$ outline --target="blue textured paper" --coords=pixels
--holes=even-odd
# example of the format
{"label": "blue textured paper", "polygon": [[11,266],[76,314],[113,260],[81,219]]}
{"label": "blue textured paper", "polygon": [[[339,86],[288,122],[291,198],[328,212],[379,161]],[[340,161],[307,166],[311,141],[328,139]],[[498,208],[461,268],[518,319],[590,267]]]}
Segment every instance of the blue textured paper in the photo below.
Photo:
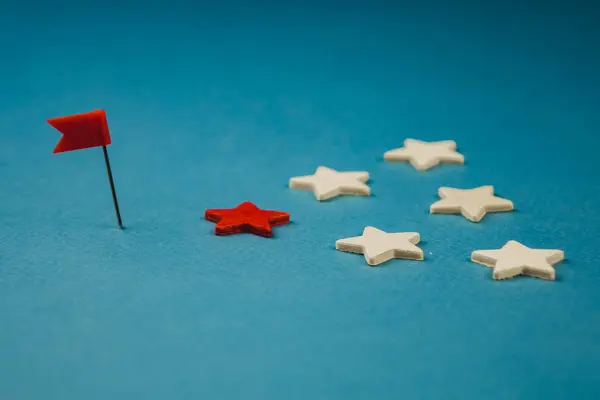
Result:
{"label": "blue textured paper", "polygon": [[[600,181],[598,177],[600,77],[598,10],[591,2],[516,1],[281,3],[201,5],[150,2],[3,4],[0,20],[0,400],[129,399],[597,399],[600,395]],[[99,109],[107,110],[113,141],[109,149],[126,231],[117,230],[101,149],[51,155],[60,134],[45,123],[46,118]],[[532,247],[563,249],[568,260],[557,266],[557,282],[523,278],[500,282],[491,280],[491,270],[468,260],[473,249],[499,248],[511,238]],[[388,231],[420,231],[426,261],[393,260],[376,268],[368,267],[362,256],[334,251],[335,240],[360,234],[366,224]],[[466,188],[488,184],[516,204],[517,212],[490,214],[478,225],[459,216],[427,214],[439,186]],[[203,220],[204,209],[231,207],[248,200],[264,208],[291,212],[293,223],[276,228],[272,240],[250,235],[213,236],[214,224]],[[287,189],[288,178],[312,173],[319,164],[340,170],[368,170],[371,174],[372,197],[342,197],[321,204],[309,193]],[[421,174],[405,164],[384,163],[383,151],[401,146],[406,136],[426,140],[455,139],[468,163],[464,166],[444,166]]]}

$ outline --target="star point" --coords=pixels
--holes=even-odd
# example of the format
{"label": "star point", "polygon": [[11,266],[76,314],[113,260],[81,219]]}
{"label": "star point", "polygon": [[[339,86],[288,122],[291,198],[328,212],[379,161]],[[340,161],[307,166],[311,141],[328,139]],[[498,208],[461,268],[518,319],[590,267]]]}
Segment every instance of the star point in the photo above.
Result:
{"label": "star point", "polygon": [[430,206],[430,214],[455,214],[460,213],[466,218],[473,222],[479,222],[489,212],[497,212],[510,211],[514,210],[514,205],[512,201],[495,196],[493,186],[483,186],[472,189],[461,189],[442,187],[438,190],[438,194],[441,199]]}
{"label": "star point", "polygon": [[363,254],[368,265],[375,266],[395,258],[400,258],[412,260],[424,260],[423,251],[416,245],[420,240],[420,235],[416,232],[407,232],[389,233],[370,226],[366,226],[361,236],[340,239],[336,241],[336,249],[342,251]]}
{"label": "star point", "polygon": [[340,172],[327,167],[319,166],[313,175],[300,176],[291,178],[289,182],[289,187],[293,189],[312,191],[318,201],[327,200],[342,195],[352,195],[369,196],[371,192],[369,186],[365,184],[369,179],[369,173],[365,171],[344,172]]}
{"label": "star point", "polygon": [[464,164],[464,156],[456,151],[456,143],[450,140],[434,142],[428,142],[412,139],[406,139],[404,142],[404,147],[390,150],[384,153],[384,159],[387,161],[395,161],[404,162],[408,161],[416,169],[422,171],[427,170],[442,163]]}
{"label": "star point", "polygon": [[563,250],[545,249],[533,249],[513,240],[509,240],[502,248],[493,250],[482,250],[472,251],[471,260],[479,264],[493,268],[492,278],[498,280],[509,279],[519,275],[531,276],[547,280],[555,280],[555,272],[553,265],[565,259]]}

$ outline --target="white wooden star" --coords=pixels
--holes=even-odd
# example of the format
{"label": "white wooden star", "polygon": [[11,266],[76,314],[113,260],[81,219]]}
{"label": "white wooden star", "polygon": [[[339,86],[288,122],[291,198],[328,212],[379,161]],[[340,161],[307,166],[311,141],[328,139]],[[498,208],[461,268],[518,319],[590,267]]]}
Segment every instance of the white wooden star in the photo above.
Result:
{"label": "white wooden star", "polygon": [[433,142],[428,142],[412,139],[407,139],[403,142],[405,147],[391,150],[384,153],[384,159],[387,161],[409,161],[413,167],[419,170],[427,170],[442,163],[447,163],[464,164],[464,156],[456,151],[456,143],[452,140]]}
{"label": "white wooden star", "polygon": [[471,260],[477,263],[493,268],[493,279],[501,280],[511,278],[518,275],[525,275],[548,280],[555,280],[555,271],[552,265],[564,260],[564,252],[561,250],[539,249],[532,249],[514,240],[509,240],[501,249],[493,250],[477,250],[472,253]]}
{"label": "white wooden star", "polygon": [[472,189],[459,189],[444,187],[439,188],[438,194],[441,199],[430,206],[430,214],[438,213],[449,214],[462,213],[463,216],[473,222],[478,222],[485,216],[487,212],[493,212],[510,211],[514,209],[513,201],[494,196],[494,190],[493,186],[482,186]]}
{"label": "white wooden star", "polygon": [[415,245],[420,241],[420,234],[415,232],[389,233],[367,225],[364,230],[362,236],[341,239],[336,241],[336,249],[342,251],[363,254],[368,264],[374,266],[385,262],[393,258],[401,258],[415,260],[424,260],[423,251]]}
{"label": "white wooden star", "polygon": [[370,188],[365,184],[369,179],[369,173],[365,171],[349,172],[339,172],[328,167],[320,166],[313,175],[294,177],[290,179],[289,184],[290,188],[296,189],[313,191],[314,195],[319,201],[329,199],[343,194],[369,196],[370,194]]}

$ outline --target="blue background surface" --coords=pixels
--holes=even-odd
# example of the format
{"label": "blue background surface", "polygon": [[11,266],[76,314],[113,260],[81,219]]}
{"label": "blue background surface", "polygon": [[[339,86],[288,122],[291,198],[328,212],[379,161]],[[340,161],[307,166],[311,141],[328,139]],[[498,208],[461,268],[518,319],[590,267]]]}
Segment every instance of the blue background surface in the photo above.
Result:
{"label": "blue background surface", "polygon": [[[0,20],[0,399],[518,399],[591,399],[600,397],[600,215],[598,170],[600,85],[599,9],[590,1],[443,1],[271,3],[107,3],[71,2],[2,4]],[[60,135],[44,122],[47,118],[98,109],[106,109],[114,142],[110,150],[126,231],[117,230],[100,149],[51,155]],[[523,278],[500,282],[491,280],[491,270],[469,261],[471,250],[501,247],[510,238],[536,248],[562,248],[569,260],[557,265],[557,282]],[[388,231],[420,231],[426,262],[393,260],[377,268],[368,267],[362,256],[334,251],[335,240],[360,234],[366,224]],[[203,209],[232,207],[248,199],[265,208],[291,212],[293,224],[276,228],[272,240],[248,235],[215,237],[213,224],[203,220]],[[514,200],[517,212],[490,214],[478,225],[459,216],[427,215],[439,186],[470,187],[493,184],[498,195]],[[312,173],[318,165],[371,172],[373,197],[342,197],[321,204],[309,193],[287,189],[288,178]],[[421,174],[405,164],[383,163],[382,152],[401,146],[406,136],[426,140],[456,139],[467,166],[444,166]]]}

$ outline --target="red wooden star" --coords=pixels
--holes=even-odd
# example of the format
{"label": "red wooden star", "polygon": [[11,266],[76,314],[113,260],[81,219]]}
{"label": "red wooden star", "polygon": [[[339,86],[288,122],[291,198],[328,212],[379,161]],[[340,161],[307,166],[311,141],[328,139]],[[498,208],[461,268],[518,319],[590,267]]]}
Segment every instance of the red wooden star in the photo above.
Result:
{"label": "red wooden star", "polygon": [[290,219],[289,213],[267,210],[263,210],[259,208],[251,202],[245,202],[232,209],[207,209],[205,212],[205,219],[217,223],[215,230],[215,235],[225,235],[246,232],[265,237],[271,237],[272,233],[271,226],[275,226],[289,223]]}

